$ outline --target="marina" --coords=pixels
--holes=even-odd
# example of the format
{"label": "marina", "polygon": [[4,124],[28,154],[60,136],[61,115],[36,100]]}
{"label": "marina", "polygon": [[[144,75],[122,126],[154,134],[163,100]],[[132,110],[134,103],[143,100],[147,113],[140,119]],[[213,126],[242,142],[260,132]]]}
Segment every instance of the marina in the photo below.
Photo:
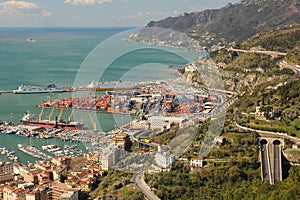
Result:
{"label": "marina", "polygon": [[36,158],[42,159],[45,160],[53,158],[49,156],[44,153],[43,153],[37,149],[33,146],[31,145],[29,146],[21,144],[19,144],[17,145],[19,150]]}
{"label": "marina", "polygon": [[[87,151],[86,144],[77,142],[73,143],[77,140],[63,140],[59,137],[58,132],[64,131],[60,129],[41,129],[41,127],[34,127],[19,125],[6,125],[2,124],[0,127],[0,160],[23,162],[21,163],[34,162],[37,160],[48,159],[53,157],[66,155],[72,157],[76,157],[81,156]],[[10,134],[5,134],[5,129],[15,129],[17,132]],[[53,137],[39,137],[42,133],[46,134],[53,132]],[[28,133],[25,137],[18,134],[20,130],[26,131]],[[48,146],[47,150],[45,147]]]}

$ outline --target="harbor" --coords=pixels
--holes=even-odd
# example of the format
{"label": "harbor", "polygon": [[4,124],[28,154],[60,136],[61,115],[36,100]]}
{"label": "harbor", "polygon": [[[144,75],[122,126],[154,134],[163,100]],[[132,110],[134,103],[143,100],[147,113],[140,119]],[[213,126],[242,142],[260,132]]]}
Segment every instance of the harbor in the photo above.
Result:
{"label": "harbor", "polygon": [[[58,132],[63,132],[63,130],[45,129],[40,128],[42,127],[34,127],[19,125],[8,125],[2,124],[0,127],[0,159],[7,161],[15,161],[25,163],[30,162],[34,162],[40,160],[48,159],[59,156],[79,157],[83,155],[83,153],[88,151],[84,142],[79,142],[79,140],[74,139],[64,140],[59,137]],[[51,135],[54,137],[40,137],[41,133],[45,134],[53,132],[51,133],[58,133]],[[21,131],[25,131],[29,134],[25,135],[17,134]],[[53,147],[55,146],[56,148],[49,149],[45,149],[45,146]],[[12,131],[6,131],[8,130],[14,130]]]}
{"label": "harbor", "polygon": [[[87,92],[77,93],[71,97],[63,98],[59,95],[60,98],[52,98],[48,96],[46,101],[40,104],[36,104],[36,110],[40,111],[36,117],[27,110],[20,121],[21,123],[14,124],[12,114],[10,123],[2,123],[0,127],[1,137],[8,137],[27,138],[26,142],[18,142],[11,145],[20,154],[22,152],[23,156],[16,155],[16,157],[24,158],[21,162],[25,162],[24,155],[31,157],[31,160],[45,160],[60,156],[78,157],[83,156],[84,152],[96,151],[109,145],[113,137],[124,130],[136,129],[139,130],[156,130],[160,131],[165,127],[174,125],[175,123],[182,127],[186,127],[200,120],[200,115],[208,116],[224,104],[228,98],[232,98],[233,95],[225,92],[198,90],[192,89],[179,79],[175,81],[171,80],[149,81],[136,83],[134,87],[130,90],[110,90],[98,93],[97,86],[93,85],[93,89]],[[107,114],[105,118],[109,116],[114,118],[110,121],[115,127],[103,132],[91,116],[91,112]],[[87,117],[80,122],[72,122],[74,111],[81,113],[85,113]],[[112,114],[121,115],[125,114],[129,116],[130,121],[125,122],[121,116],[122,124],[118,123]],[[149,141],[145,142],[140,138],[144,144],[149,145]],[[98,120],[103,124],[102,120]]]}

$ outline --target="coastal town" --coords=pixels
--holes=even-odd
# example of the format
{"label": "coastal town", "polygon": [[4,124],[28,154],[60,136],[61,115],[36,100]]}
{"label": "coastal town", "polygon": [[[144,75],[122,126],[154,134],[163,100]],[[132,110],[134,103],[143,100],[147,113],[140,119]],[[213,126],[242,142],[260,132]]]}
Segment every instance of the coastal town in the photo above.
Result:
{"label": "coastal town", "polygon": [[0,6],[0,200],[172,200],[225,199],[229,200],[278,199],[300,199],[300,0],[258,0],[182,1],[72,0],[58,1],[36,0],[2,0]]}
{"label": "coastal town", "polygon": [[[77,199],[81,192],[90,192],[90,184],[96,184],[99,178],[105,175],[109,169],[122,169],[124,162],[128,169],[138,172],[150,158],[154,160],[150,165],[150,169],[157,172],[170,169],[171,164],[181,157],[164,145],[156,142],[154,137],[170,129],[180,130],[196,124],[210,116],[230,99],[234,98],[234,94],[225,91],[219,92],[191,88],[182,79],[166,80],[135,83],[134,87],[130,90],[126,88],[110,89],[97,96],[95,92],[101,90],[102,83],[93,83],[93,87],[89,85],[86,92],[87,96],[75,97],[64,99],[50,99],[37,105],[40,109],[39,119],[35,119],[34,115],[29,112],[20,120],[21,124],[3,123],[0,126],[2,134],[15,135],[30,139],[34,137],[40,140],[47,140],[54,138],[64,141],[71,141],[75,145],[67,145],[63,147],[53,144],[44,145],[38,148],[33,145],[18,144],[17,149],[37,159],[35,163],[24,164],[10,151],[3,149],[3,153],[13,162],[1,162],[1,194],[3,199],[11,198],[16,199]],[[61,115],[54,120],[43,120],[42,117],[44,109],[72,110],[76,109],[85,111],[104,112],[123,115],[128,114],[132,116],[133,121],[122,125],[107,133],[98,131],[96,127],[87,127],[80,123],[71,122],[71,114],[67,122],[60,121]],[[202,158],[191,159],[191,166],[201,166]],[[76,146],[77,142],[85,144],[86,149],[80,151]]]}

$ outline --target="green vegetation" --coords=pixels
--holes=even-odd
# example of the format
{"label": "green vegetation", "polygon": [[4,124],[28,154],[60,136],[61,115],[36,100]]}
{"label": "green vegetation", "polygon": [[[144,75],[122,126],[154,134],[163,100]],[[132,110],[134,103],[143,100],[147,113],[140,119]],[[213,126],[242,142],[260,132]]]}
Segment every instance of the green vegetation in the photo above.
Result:
{"label": "green vegetation", "polygon": [[[192,170],[189,165],[189,161],[176,161],[169,172],[162,172],[155,174],[145,174],[145,180],[161,199],[262,199],[287,199],[300,199],[300,167],[290,167],[288,178],[273,185],[261,181],[258,145],[258,135],[251,132],[239,132],[233,122],[235,121],[242,125],[256,129],[280,132],[286,132],[290,135],[300,137],[300,81],[293,77],[294,71],[280,64],[281,60],[300,65],[300,25],[273,30],[260,33],[234,47],[238,49],[252,49],[285,52],[286,56],[271,57],[270,55],[256,53],[252,52],[239,54],[223,48],[209,53],[214,61],[221,64],[223,76],[226,83],[226,89],[237,91],[240,95],[228,110],[225,125],[222,134],[226,142],[216,145],[205,158],[206,166]],[[228,41],[236,39],[240,41],[257,33],[258,24],[262,25],[260,19],[270,12],[262,9],[261,16],[257,16],[257,7],[253,10],[248,5],[239,9],[238,17],[234,17],[236,10],[233,5],[229,5],[231,10],[224,9],[202,13],[187,14],[183,17],[169,18],[160,22],[150,22],[149,26],[164,25],[162,27],[182,29],[187,32],[193,30],[194,38],[198,39],[202,37],[202,41],[206,41],[208,46],[214,45],[210,38],[215,37],[214,42],[220,42],[220,35]],[[102,178],[98,187],[91,193],[92,197],[100,196],[104,199],[144,199],[143,194],[137,190],[131,182],[132,174],[111,170],[106,177]],[[209,121],[205,121],[197,127],[191,127],[184,130],[187,134],[196,133],[195,140],[182,157],[189,159],[198,156],[209,125]],[[275,21],[279,25],[283,15],[278,15],[279,11],[273,11],[292,3],[287,1],[271,1],[264,1],[276,15],[276,20],[270,16],[269,22],[263,21],[265,31],[266,25],[272,26]],[[150,139],[153,143],[168,144],[176,134],[178,127],[173,127]],[[270,112],[276,107],[282,111],[281,116],[275,119],[267,120],[255,116],[256,106],[261,106],[261,111]],[[190,19],[203,22],[203,26],[195,27]],[[219,32],[211,30],[205,24],[214,24]],[[204,19],[207,15],[220,17],[212,21]],[[257,22],[251,27],[248,20],[254,21],[253,16],[258,17]],[[248,24],[245,26],[233,27],[232,23],[239,24]],[[290,150],[296,156],[300,156],[300,151]],[[184,75],[185,69],[180,67],[179,72]],[[292,142],[286,140],[287,147],[291,147]],[[222,17],[225,12],[230,18]],[[137,151],[139,147],[135,147],[133,151]],[[226,27],[226,31],[219,28]],[[298,18],[292,15],[291,19]],[[176,20],[176,27],[173,26]]]}
{"label": "green vegetation", "polygon": [[[192,172],[189,166],[189,162],[181,161],[177,161],[172,167],[171,172],[163,172],[156,174],[145,174],[145,179],[151,188],[155,188],[156,194],[162,199],[287,199],[300,197],[299,186],[295,183],[300,180],[299,167],[292,167],[289,172],[289,178],[273,185],[261,181],[260,172],[260,166],[258,156],[257,135],[253,133],[248,133],[228,132],[223,135],[226,139],[226,143],[216,145],[207,157],[207,166],[196,169]],[[205,122],[199,126],[199,133],[197,134],[194,142],[203,140],[203,131],[207,130],[208,122]],[[194,145],[190,148],[191,152],[185,153],[188,157],[194,149]]]}
{"label": "green vegetation", "polygon": [[[300,80],[295,80],[282,86],[275,90],[273,89],[264,89],[263,90],[264,86],[258,87],[250,94],[246,94],[242,97],[236,101],[235,106],[237,110],[236,119],[239,124],[256,129],[269,131],[280,132],[285,132],[292,136],[300,137]],[[261,111],[267,111],[272,109],[273,107],[282,110],[282,114],[280,118],[275,120],[260,120],[256,119],[255,115],[249,113],[255,113],[255,106],[261,106]],[[242,115],[237,113],[248,113],[248,115]]]}
{"label": "green vegetation", "polygon": [[176,133],[179,127],[179,125],[177,124],[175,124],[171,126],[170,129],[166,129],[158,135],[155,136],[151,138],[151,141],[158,144],[165,145],[169,144],[172,139],[176,136]]}
{"label": "green vegetation", "polygon": [[292,154],[300,157],[300,151],[298,150],[290,150],[289,152]]}
{"label": "green vegetation", "polygon": [[290,26],[285,28],[277,29],[260,33],[250,39],[246,40],[245,42],[241,43],[239,48],[244,49],[248,49],[248,50],[254,47],[271,51],[285,52],[289,54],[285,57],[289,62],[300,65],[300,28],[299,24],[294,26]]}
{"label": "green vegetation", "polygon": [[290,50],[286,56],[286,59],[292,63],[294,63],[300,65],[300,47],[299,47],[300,45],[298,45],[298,46],[291,50]]}
{"label": "green vegetation", "polygon": [[[223,48],[219,50],[210,52],[211,58],[217,63],[221,64],[223,67],[222,73],[228,90],[234,90],[238,92],[252,92],[251,89],[255,90],[256,87],[263,85],[266,87],[259,89],[262,90],[273,84],[269,84],[274,80],[278,83],[282,83],[294,74],[294,71],[288,67],[288,65],[295,66],[295,64],[300,64],[300,25],[289,27],[262,32],[251,38],[241,43],[234,46],[233,48],[249,50],[262,50],[286,52],[287,56],[281,56],[273,57],[266,54],[250,52],[246,53],[239,53]],[[287,61],[287,65],[280,64],[281,61]]]}
{"label": "green vegetation", "polygon": [[291,26],[279,29],[265,31],[260,33],[249,39],[241,43],[240,46],[241,49],[250,49],[253,47],[258,47],[271,51],[285,52],[287,53],[295,48],[295,47],[300,46],[300,26],[298,25],[294,25],[296,26]]}
{"label": "green vegetation", "polygon": [[285,199],[300,199],[300,188],[299,184],[300,178],[300,167],[292,167],[289,171],[289,178],[281,182],[277,182],[276,184],[272,185],[262,182],[259,173],[260,172],[259,168],[253,168],[252,162],[236,163],[232,162],[225,166],[219,167],[205,168],[195,173],[190,173],[188,168],[183,163],[176,163],[170,172],[171,173],[150,174],[146,174],[146,181],[153,187],[157,189],[156,194],[162,199],[231,199],[235,200],[246,199],[257,199],[261,200],[268,199],[272,200],[276,199],[280,200]]}
{"label": "green vegetation", "polygon": [[97,197],[101,196],[103,200],[105,199],[108,200],[119,199],[123,200],[130,199],[134,200],[143,199],[143,194],[136,188],[135,187],[131,180],[132,176],[132,174],[131,173],[127,173],[115,170],[110,170],[107,175],[101,180],[99,185],[97,189],[91,193],[90,194],[93,200],[96,196]]}

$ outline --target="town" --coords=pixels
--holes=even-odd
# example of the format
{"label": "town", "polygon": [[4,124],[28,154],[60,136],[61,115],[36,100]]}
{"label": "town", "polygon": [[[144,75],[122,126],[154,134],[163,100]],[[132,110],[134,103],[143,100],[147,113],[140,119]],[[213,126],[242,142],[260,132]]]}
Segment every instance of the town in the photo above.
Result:
{"label": "town", "polygon": [[[21,120],[24,124],[18,125],[3,122],[1,129],[3,134],[14,134],[28,138],[35,137],[41,140],[56,138],[66,141],[80,142],[85,144],[89,144],[85,151],[76,150],[76,145],[72,147],[68,146],[63,149],[55,145],[44,145],[40,150],[31,145],[18,144],[18,149],[39,159],[34,163],[26,164],[13,157],[15,162],[1,162],[1,194],[3,199],[78,199],[82,192],[90,192],[92,184],[97,184],[100,178],[106,174],[109,169],[125,170],[137,173],[147,165],[151,171],[158,172],[164,170],[169,170],[171,166],[184,152],[187,144],[179,152],[167,146],[165,142],[158,141],[154,138],[169,130],[180,131],[212,116],[215,111],[235,97],[233,93],[199,90],[192,89],[179,80],[159,81],[141,83],[130,91],[115,90],[107,91],[101,96],[93,96],[90,92],[87,97],[55,100],[51,99],[39,105],[42,116],[43,109],[76,109],[89,110],[122,114],[129,114],[133,115],[133,120],[107,133],[98,131],[96,126],[90,128],[71,129],[64,127],[49,127],[49,123],[43,126],[36,126],[31,121]],[[192,158],[190,166],[201,166],[204,158]],[[193,134],[188,134],[189,141],[193,141]]]}

